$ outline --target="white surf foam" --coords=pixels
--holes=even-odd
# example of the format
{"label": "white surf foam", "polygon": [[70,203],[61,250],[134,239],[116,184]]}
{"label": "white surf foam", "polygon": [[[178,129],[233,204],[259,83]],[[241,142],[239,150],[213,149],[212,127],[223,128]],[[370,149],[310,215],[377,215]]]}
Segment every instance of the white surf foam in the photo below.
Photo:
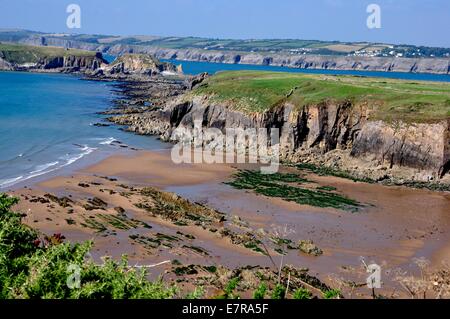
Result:
{"label": "white surf foam", "polygon": [[112,143],[118,141],[113,137],[111,137],[109,138],[101,140],[103,141],[98,144],[102,145],[111,145]]}
{"label": "white surf foam", "polygon": [[72,164],[95,151],[97,149],[88,146],[84,144],[81,148],[81,153],[71,156],[68,154],[65,156],[59,158],[59,161],[56,161],[36,166],[36,168],[32,171],[27,174],[12,178],[0,180],[0,188],[4,188],[12,186],[17,183],[25,181],[30,179],[36,177],[53,172],[61,168],[68,166]]}

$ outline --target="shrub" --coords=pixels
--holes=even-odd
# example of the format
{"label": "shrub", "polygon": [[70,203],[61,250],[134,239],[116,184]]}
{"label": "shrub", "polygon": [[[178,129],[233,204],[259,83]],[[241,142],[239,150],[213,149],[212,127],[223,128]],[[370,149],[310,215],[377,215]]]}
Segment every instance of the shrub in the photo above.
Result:
{"label": "shrub", "polygon": [[264,299],[268,288],[266,284],[265,283],[261,283],[255,292],[254,291],[253,298],[256,299]]}
{"label": "shrub", "polygon": [[296,290],[293,295],[293,299],[301,300],[310,299],[312,298],[312,294],[308,289],[304,288],[300,288]]}
{"label": "shrub", "polygon": [[284,299],[285,299],[286,289],[283,285],[279,284],[277,284],[274,288],[272,292],[271,299],[277,300]]}
{"label": "shrub", "polygon": [[326,299],[339,299],[341,294],[341,292],[340,291],[336,289],[331,289],[333,290],[329,290],[323,293],[323,298]]}
{"label": "shrub", "polygon": [[227,284],[224,289],[224,293],[222,295],[218,296],[218,299],[239,299],[239,295],[236,294],[235,296],[234,291],[236,289],[240,279],[238,278],[240,277],[234,277],[236,278],[232,278]]}
{"label": "shrub", "polygon": [[192,299],[190,300],[200,299],[205,295],[205,291],[203,287],[196,287],[194,291],[186,295],[185,299]]}
{"label": "shrub", "polygon": [[[177,292],[176,287],[166,287],[160,279],[154,282],[147,281],[145,271],[138,271],[129,267],[125,256],[119,263],[106,258],[101,266],[85,260],[86,255],[92,247],[92,241],[79,244],[63,243],[64,237],[58,234],[40,240],[38,233],[21,222],[22,216],[11,211],[11,206],[17,203],[17,199],[0,194],[0,298],[54,298],[58,299],[89,298],[115,298],[119,299],[140,298],[157,299],[174,297]],[[71,274],[68,270],[74,266],[79,268],[79,287],[69,288],[68,279]]]}

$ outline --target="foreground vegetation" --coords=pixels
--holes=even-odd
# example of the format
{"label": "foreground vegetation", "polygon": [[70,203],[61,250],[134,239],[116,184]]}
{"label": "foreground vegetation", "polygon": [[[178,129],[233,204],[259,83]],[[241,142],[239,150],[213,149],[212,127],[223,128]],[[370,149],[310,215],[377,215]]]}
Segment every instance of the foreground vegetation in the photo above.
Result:
{"label": "foreground vegetation", "polygon": [[359,105],[366,105],[373,111],[371,116],[376,119],[389,120],[401,119],[405,121],[423,122],[434,121],[450,117],[450,84],[433,82],[414,82],[399,80],[359,77],[284,73],[276,72],[242,71],[220,73],[212,77],[194,91],[195,95],[206,95],[217,102],[228,102],[231,107],[244,112],[264,112],[283,104],[289,102],[299,108],[310,105],[316,105],[326,102],[344,103],[349,102],[354,106]]}
{"label": "foreground vegetation", "polygon": [[307,271],[289,266],[284,266],[282,262],[273,269],[260,267],[245,267],[231,271],[221,266],[198,266],[194,265],[184,266],[176,260],[172,261],[172,271],[177,277],[177,282],[185,282],[195,283],[195,289],[191,292],[181,292],[178,286],[159,280],[153,282],[148,280],[145,268],[136,269],[128,266],[126,256],[119,262],[103,257],[103,264],[95,264],[88,256],[93,243],[72,244],[64,241],[65,237],[58,233],[50,237],[43,235],[21,222],[24,215],[10,211],[11,207],[17,203],[17,199],[0,193],[0,299],[80,299],[126,299],[207,298],[203,284],[208,281],[219,293],[208,297],[222,299],[231,299],[240,298],[242,294],[259,299],[265,298],[282,299],[289,297],[296,299],[311,299],[313,295],[305,286],[311,287],[323,298],[339,297],[339,293],[332,294],[333,290],[322,283],[316,278],[308,275]]}
{"label": "foreground vegetation", "polygon": [[[106,259],[101,266],[85,258],[92,247],[92,241],[81,244],[72,244],[63,242],[64,237],[58,234],[51,237],[40,236],[36,231],[21,223],[22,215],[11,211],[10,207],[17,203],[17,199],[0,194],[0,299],[11,298],[61,298],[65,299],[74,298],[117,298],[121,299],[136,298],[146,298],[157,299],[174,297],[177,291],[175,286],[167,286],[160,280],[153,282],[147,281],[145,272],[128,267],[126,257],[120,262]],[[68,280],[72,274],[76,287],[76,275],[73,271],[76,267],[80,267],[80,285],[74,289],[69,288]]]}

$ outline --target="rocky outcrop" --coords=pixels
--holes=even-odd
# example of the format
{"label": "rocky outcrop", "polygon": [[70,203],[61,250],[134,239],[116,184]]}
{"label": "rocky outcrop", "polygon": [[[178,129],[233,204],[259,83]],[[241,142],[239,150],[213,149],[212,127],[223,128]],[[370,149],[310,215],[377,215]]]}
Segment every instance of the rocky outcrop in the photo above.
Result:
{"label": "rocky outcrop", "polygon": [[365,105],[353,105],[349,102],[335,103],[330,102],[299,108],[288,103],[262,114],[256,113],[247,114],[235,110],[229,105],[213,103],[207,96],[196,96],[188,100],[184,97],[179,98],[158,110],[136,114],[116,116],[110,120],[120,124],[127,125],[129,130],[141,134],[159,135],[162,139],[168,141],[173,140],[172,132],[177,128],[183,127],[192,128],[195,120],[200,120],[203,127],[226,128],[278,128],[280,132],[280,149],[282,158],[296,162],[309,162],[320,165],[331,166],[377,180],[388,178],[404,178],[408,180],[425,181],[435,180],[446,177],[450,167],[450,120],[429,124],[408,124],[401,122],[391,123],[369,119],[370,115]]}
{"label": "rocky outcrop", "polygon": [[128,75],[132,74],[153,76],[163,74],[175,75],[179,73],[179,69],[174,65],[170,63],[161,62],[152,56],[147,54],[124,54],[118,58],[112,63],[104,68],[103,69],[104,74],[109,75]]}

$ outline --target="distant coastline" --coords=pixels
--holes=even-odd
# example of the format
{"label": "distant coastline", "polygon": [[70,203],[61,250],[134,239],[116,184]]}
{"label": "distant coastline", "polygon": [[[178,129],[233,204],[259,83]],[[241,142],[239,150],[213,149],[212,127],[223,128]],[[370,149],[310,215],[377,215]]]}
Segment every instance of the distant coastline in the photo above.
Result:
{"label": "distant coastline", "polygon": [[[348,70],[413,73],[450,74],[450,49],[440,48],[424,48],[412,46],[399,46],[383,44],[357,43],[340,43],[315,41],[287,40],[287,48],[274,45],[275,40],[266,40],[261,47],[251,41],[240,40],[229,43],[221,40],[189,38],[135,37],[114,37],[98,35],[59,35],[20,30],[22,31],[6,31],[0,32],[0,41],[42,46],[52,46],[100,52],[113,55],[121,55],[125,53],[141,53],[150,54],[159,59],[171,59],[181,61],[192,61],[237,64],[276,66],[313,70]],[[430,54],[420,53],[421,48]],[[203,42],[211,45],[200,46]],[[320,50],[312,49],[319,46]]]}

